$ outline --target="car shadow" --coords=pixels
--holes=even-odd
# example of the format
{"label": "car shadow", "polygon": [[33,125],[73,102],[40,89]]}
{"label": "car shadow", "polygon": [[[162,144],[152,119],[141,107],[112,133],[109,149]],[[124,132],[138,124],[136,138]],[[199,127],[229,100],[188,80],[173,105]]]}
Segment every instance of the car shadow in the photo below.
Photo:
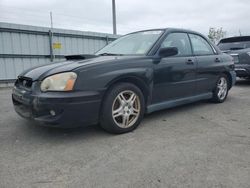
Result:
{"label": "car shadow", "polygon": [[86,140],[99,138],[100,139],[102,138],[116,136],[114,135],[106,132],[98,125],[93,125],[84,127],[66,128],[61,128],[49,127],[43,126],[35,122],[25,121],[24,119],[25,123],[25,126],[22,126],[22,133],[25,134],[25,137],[29,136],[29,139],[39,140],[43,142],[46,140],[46,142],[62,142],[60,141],[67,142],[80,140],[82,141]]}
{"label": "car shadow", "polygon": [[236,86],[243,86],[247,87],[250,86],[250,80],[242,79],[237,79],[236,84]]}
{"label": "car shadow", "polygon": [[[41,126],[41,125],[35,122],[31,122],[23,119],[22,123],[26,126],[19,125],[18,131],[21,131],[25,136],[35,140],[39,139],[48,142],[68,141],[67,142],[80,140],[82,141],[86,140],[103,139],[111,139],[119,135],[109,133],[105,131],[98,125],[93,125],[85,127],[71,128],[64,129],[62,128],[57,128]],[[128,133],[132,134],[140,130],[140,127],[144,126],[145,121],[156,121],[161,120],[163,121],[169,117],[177,113],[186,112],[190,110],[195,108],[199,108],[205,105],[209,105],[208,101],[201,101],[196,103],[188,104],[172,108],[159,111],[149,114],[145,115],[144,119],[139,127],[134,132]]]}

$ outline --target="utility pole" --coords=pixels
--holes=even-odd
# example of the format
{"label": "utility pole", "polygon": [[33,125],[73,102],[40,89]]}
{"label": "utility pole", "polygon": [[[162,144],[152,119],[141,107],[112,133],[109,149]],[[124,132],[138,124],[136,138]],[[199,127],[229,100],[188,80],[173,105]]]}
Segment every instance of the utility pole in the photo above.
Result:
{"label": "utility pole", "polygon": [[116,23],[116,11],[115,0],[112,0],[112,9],[113,23],[113,34],[117,34]]}
{"label": "utility pole", "polygon": [[55,58],[53,50],[53,22],[52,11],[50,12],[50,16],[51,30],[49,32],[50,48],[50,58],[51,62],[53,62]]}
{"label": "utility pole", "polygon": [[50,19],[51,25],[51,29],[53,29],[53,21],[52,12],[50,12]]}

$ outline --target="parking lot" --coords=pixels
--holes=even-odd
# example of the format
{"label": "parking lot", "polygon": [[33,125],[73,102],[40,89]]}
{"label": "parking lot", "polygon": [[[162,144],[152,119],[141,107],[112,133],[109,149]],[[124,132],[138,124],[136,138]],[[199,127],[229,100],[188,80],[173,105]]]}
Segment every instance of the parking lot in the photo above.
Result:
{"label": "parking lot", "polygon": [[154,113],[146,117],[139,128],[131,133],[120,135],[112,135],[105,132],[97,126],[72,129],[56,129],[41,127],[22,119],[14,112],[11,101],[11,89],[0,89],[0,184],[0,188],[11,187],[100,187],[174,187],[230,187],[234,188],[245,187],[250,187],[250,82],[240,80],[237,85],[232,89],[226,102],[222,104],[213,104],[206,101]]}

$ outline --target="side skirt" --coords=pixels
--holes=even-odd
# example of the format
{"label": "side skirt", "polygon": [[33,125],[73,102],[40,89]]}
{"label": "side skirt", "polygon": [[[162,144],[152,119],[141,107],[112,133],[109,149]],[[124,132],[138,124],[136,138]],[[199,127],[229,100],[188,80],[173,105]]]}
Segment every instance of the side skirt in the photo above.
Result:
{"label": "side skirt", "polygon": [[212,92],[208,92],[210,93],[206,93],[194,96],[178,99],[173,100],[159,103],[155,104],[154,104],[147,106],[147,112],[148,114],[153,112],[156,111],[157,111],[182,105],[195,102],[198,101],[212,98],[213,95]]}

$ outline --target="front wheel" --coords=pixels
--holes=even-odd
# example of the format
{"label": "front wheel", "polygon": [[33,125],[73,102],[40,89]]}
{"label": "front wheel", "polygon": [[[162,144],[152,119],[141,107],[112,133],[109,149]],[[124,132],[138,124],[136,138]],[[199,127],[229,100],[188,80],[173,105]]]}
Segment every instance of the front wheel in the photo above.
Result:
{"label": "front wheel", "polygon": [[144,114],[145,108],[144,96],[139,88],[132,84],[128,83],[119,83],[110,89],[107,93],[103,103],[100,121],[100,124],[106,131],[117,134],[124,133],[134,130],[138,126],[142,119]]}
{"label": "front wheel", "polygon": [[216,86],[213,92],[213,96],[212,101],[217,103],[221,103],[225,101],[227,97],[229,89],[229,84],[228,77],[224,74],[220,76],[216,84]]}

